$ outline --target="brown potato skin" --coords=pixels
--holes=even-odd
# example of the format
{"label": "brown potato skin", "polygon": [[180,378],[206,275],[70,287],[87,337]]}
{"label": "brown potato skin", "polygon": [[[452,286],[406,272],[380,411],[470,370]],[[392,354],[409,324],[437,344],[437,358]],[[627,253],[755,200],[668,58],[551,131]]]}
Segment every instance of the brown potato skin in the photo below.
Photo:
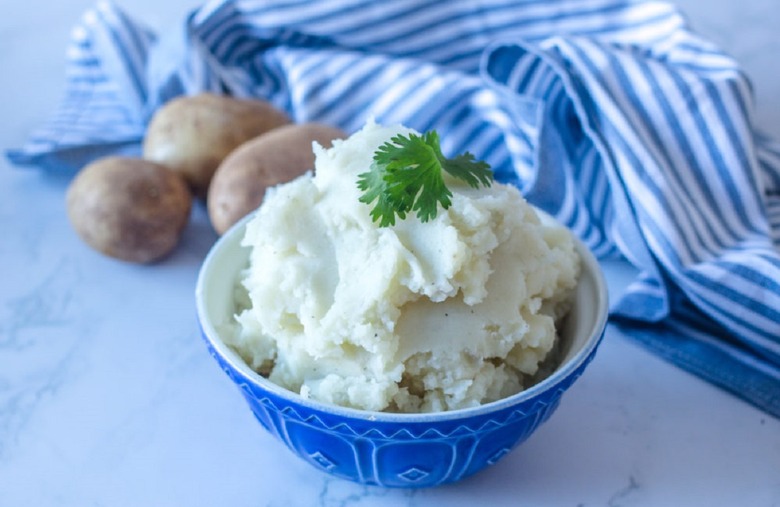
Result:
{"label": "brown potato skin", "polygon": [[232,225],[255,209],[261,204],[267,188],[294,179],[314,167],[314,155],[311,142],[316,141],[324,147],[330,147],[332,140],[346,137],[346,133],[340,129],[320,123],[303,123],[283,126],[261,135],[239,146],[224,160],[215,173],[208,192],[207,205],[211,223],[218,234],[224,234]]}
{"label": "brown potato skin", "polygon": [[258,99],[242,99],[208,93],[178,97],[168,102],[156,111],[149,123],[143,143],[143,158],[161,164],[182,175],[198,197],[205,197],[214,172],[225,156],[242,143],[276,127],[290,123],[288,116],[265,101]]}
{"label": "brown potato skin", "polygon": [[192,195],[187,185],[180,176],[161,165],[138,158],[120,157],[105,157],[85,166],[76,176],[69,186],[66,196],[66,204],[68,217],[77,234],[89,245],[98,251],[113,258],[136,263],[150,263],[160,259],[172,251],[177,244],[189,219],[192,203]]}

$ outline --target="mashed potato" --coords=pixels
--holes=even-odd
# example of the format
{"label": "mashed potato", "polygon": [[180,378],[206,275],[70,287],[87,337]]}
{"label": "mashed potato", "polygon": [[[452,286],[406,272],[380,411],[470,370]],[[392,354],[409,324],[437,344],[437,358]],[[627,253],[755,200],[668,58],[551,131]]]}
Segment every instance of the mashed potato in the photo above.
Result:
{"label": "mashed potato", "polygon": [[445,180],[453,193],[452,206],[425,224],[412,215],[390,227],[379,228],[369,217],[370,206],[358,201],[357,175],[368,170],[375,149],[396,134],[413,132],[401,126],[385,127],[369,122],[362,130],[327,150],[315,144],[315,172],[270,190],[255,217],[249,222],[243,244],[251,249],[250,264],[241,281],[249,298],[245,308],[237,314],[238,329],[228,342],[255,369],[283,387],[322,402],[375,411],[426,412],[472,407],[516,393],[526,387],[556,343],[556,321],[567,311],[579,273],[579,260],[568,230],[543,225],[515,187],[495,183],[489,188],[473,189],[453,179]]}

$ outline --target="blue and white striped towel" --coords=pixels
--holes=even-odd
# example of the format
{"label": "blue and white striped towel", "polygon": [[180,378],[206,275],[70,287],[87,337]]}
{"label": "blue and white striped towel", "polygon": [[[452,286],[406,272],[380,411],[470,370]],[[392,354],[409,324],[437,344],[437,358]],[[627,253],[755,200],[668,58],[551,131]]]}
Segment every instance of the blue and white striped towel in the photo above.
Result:
{"label": "blue and white striped towel", "polygon": [[776,417],[780,415],[780,147],[753,128],[750,84],[736,62],[691,31],[674,5],[661,1],[589,0],[402,0],[382,3],[366,1],[219,0],[193,11],[178,28],[159,38],[110,3],[99,3],[76,28],[68,53],[68,93],[59,111],[20,150],[7,154],[13,162],[57,169],[78,167],[105,153],[138,153],[146,122],[158,106],[176,95],[205,91],[266,98],[299,121],[318,120],[354,131],[372,114],[381,123],[401,122],[419,130],[438,129],[446,153],[468,150],[493,165],[498,179],[519,185],[528,199],[571,227],[600,257],[626,257],[642,273],[612,310],[612,323],[669,360],[738,395]]}

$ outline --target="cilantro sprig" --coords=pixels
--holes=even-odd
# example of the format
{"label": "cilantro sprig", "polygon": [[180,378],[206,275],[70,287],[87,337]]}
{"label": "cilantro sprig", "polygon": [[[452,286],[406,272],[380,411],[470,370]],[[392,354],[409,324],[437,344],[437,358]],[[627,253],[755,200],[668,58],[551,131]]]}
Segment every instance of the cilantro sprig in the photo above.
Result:
{"label": "cilantro sprig", "polygon": [[369,171],[358,175],[357,187],[363,192],[359,201],[369,205],[377,201],[370,213],[371,218],[382,227],[394,225],[396,215],[401,219],[405,218],[407,213],[414,213],[423,223],[436,217],[439,205],[446,210],[451,204],[452,194],[444,182],[442,170],[476,188],[481,185],[490,186],[494,178],[489,165],[482,161],[477,161],[471,153],[467,152],[450,159],[442,154],[438,134],[435,130],[419,135],[411,133],[407,136],[397,135],[376,150]]}

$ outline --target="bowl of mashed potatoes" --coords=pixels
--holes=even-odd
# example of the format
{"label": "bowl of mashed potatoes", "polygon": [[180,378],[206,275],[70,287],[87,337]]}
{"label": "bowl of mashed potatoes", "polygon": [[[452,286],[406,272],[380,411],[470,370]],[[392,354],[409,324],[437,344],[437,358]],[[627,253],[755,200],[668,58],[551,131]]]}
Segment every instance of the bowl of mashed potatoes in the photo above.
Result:
{"label": "bowl of mashed potatoes", "polygon": [[269,190],[260,208],[234,226],[218,240],[201,266],[196,291],[197,310],[203,337],[212,356],[241,392],[261,425],[303,459],[324,472],[356,482],[389,487],[423,488],[457,481],[493,465],[530,436],[555,411],[564,392],[578,379],[594,356],[604,333],[608,306],[605,280],[594,256],[566,228],[526,202],[515,187],[495,182],[487,188],[474,188],[450,178],[451,205],[426,222],[409,215],[388,226],[378,227],[361,197],[355,181],[369,167],[376,149],[394,137],[414,132],[402,126],[381,126],[370,121],[363,129],[325,149],[315,144],[315,170]]}

